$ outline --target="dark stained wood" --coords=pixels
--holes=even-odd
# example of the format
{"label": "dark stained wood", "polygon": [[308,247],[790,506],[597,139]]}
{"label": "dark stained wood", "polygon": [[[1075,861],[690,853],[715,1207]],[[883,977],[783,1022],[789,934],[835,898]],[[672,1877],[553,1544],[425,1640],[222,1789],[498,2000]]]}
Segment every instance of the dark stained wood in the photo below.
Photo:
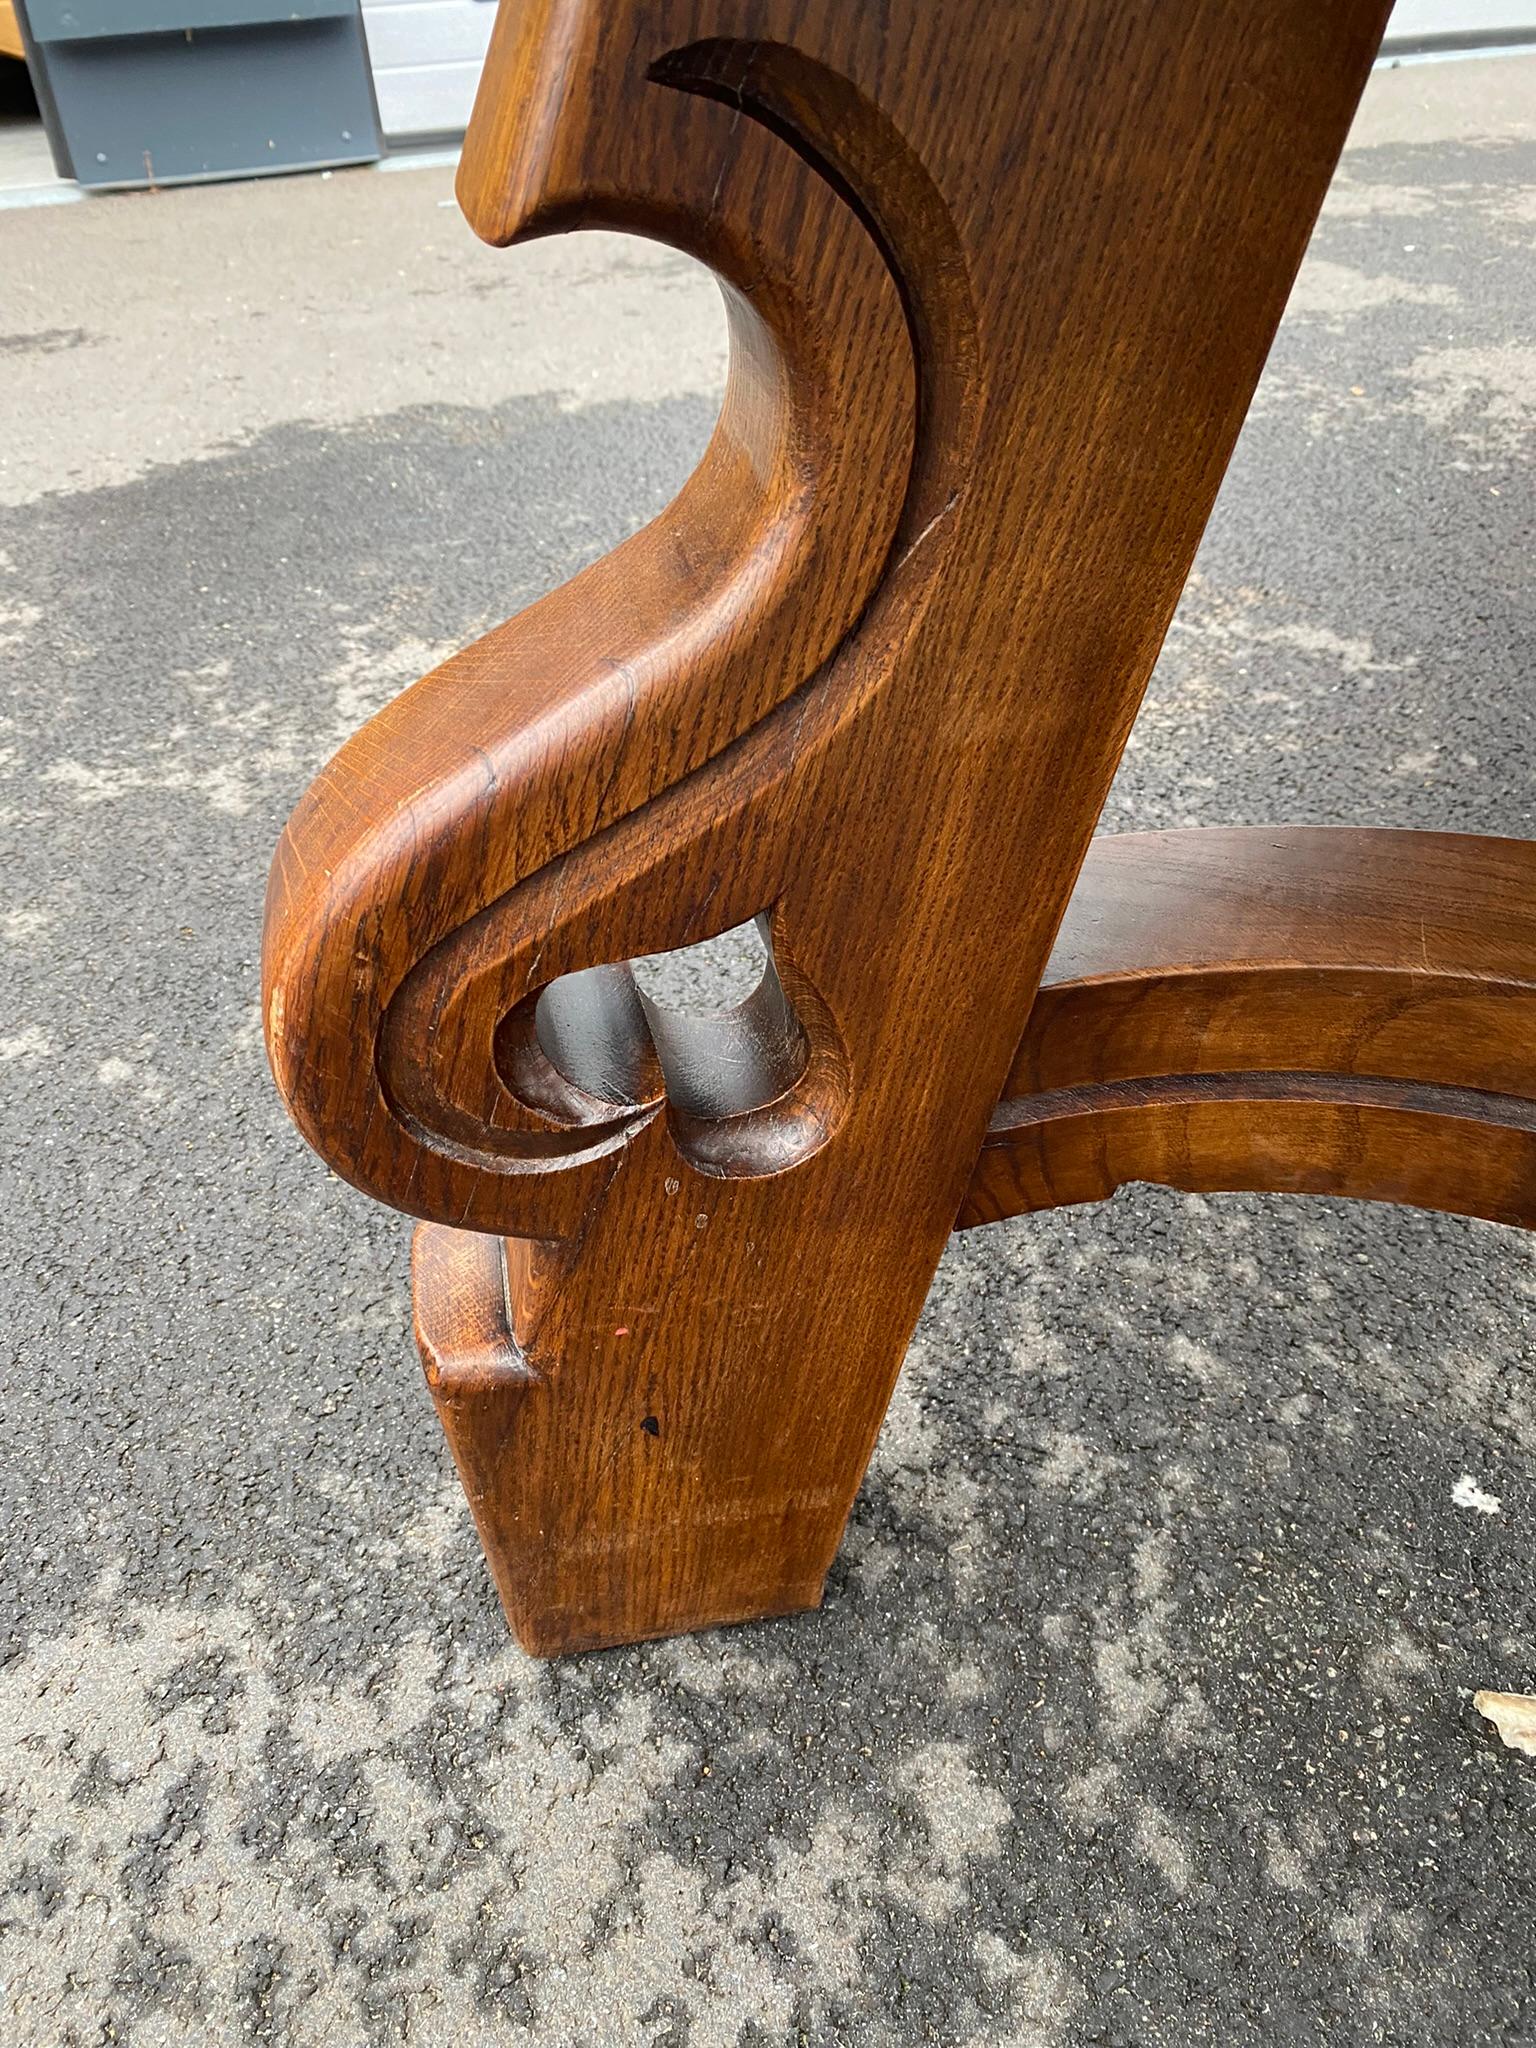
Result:
{"label": "dark stained wood", "polygon": [[1356,1196],[1451,1210],[1536,1227],[1536,844],[1501,839],[1414,832],[1280,828],[1125,835],[1094,841],[959,1216],[961,1226],[1105,1196],[1130,1179],[1200,1192],[1245,1189]]}
{"label": "dark stained wood", "polygon": [[[274,859],[265,947],[268,1045],[278,1082],[304,1134],[355,1185],[428,1221],[417,1252],[418,1324],[436,1398],[515,1630],[539,1652],[607,1643],[815,1603],[943,1242],[961,1204],[1116,762],[1199,538],[1384,23],[1384,0],[972,0],[943,8],[910,0],[509,0],[499,18],[459,181],[471,223],[493,243],[596,224],[664,238],[721,276],[733,346],[722,419],[696,476],[650,528],[399,697],[348,744],[300,803]],[[666,1020],[637,997],[624,962],[705,937],[762,913],[775,960],[759,998],[726,1020]]]}

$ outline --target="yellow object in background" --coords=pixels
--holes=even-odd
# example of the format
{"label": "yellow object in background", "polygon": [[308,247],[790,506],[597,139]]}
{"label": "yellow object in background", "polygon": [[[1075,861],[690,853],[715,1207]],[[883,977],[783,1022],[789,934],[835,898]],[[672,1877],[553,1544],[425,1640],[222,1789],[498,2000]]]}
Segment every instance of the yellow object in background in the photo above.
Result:
{"label": "yellow object in background", "polygon": [[20,29],[13,0],[0,0],[0,56],[8,56],[20,59],[24,58]]}

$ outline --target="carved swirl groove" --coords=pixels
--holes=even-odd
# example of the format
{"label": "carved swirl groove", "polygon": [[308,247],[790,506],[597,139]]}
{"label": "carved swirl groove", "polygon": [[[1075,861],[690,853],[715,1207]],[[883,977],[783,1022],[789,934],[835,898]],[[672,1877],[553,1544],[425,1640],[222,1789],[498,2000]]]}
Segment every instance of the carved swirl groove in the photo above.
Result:
{"label": "carved swirl groove", "polygon": [[[516,1018],[555,976],[703,937],[680,918],[679,904],[698,901],[701,871],[736,869],[737,895],[714,881],[709,929],[776,902],[780,869],[792,853],[792,787],[841,727],[870,713],[942,563],[942,529],[962,490],[974,429],[970,397],[977,346],[963,263],[940,195],[884,115],[843,80],[790,48],[714,42],[671,53],[649,68],[655,84],[722,101],[771,132],[860,223],[897,289],[916,378],[915,418],[900,505],[882,567],[869,587],[849,586],[842,636],[833,655],[805,676],[787,676],[781,699],[719,750],[630,813],[543,864],[430,947],[412,966],[385,1006],[373,1050],[380,1098],[418,1153],[407,1186],[372,1190],[428,1216],[521,1234],[557,1234],[560,1217],[529,1197],[553,1176],[599,1167],[661,1110],[656,1100],[626,1106],[594,1102],[555,1118],[506,1085],[483,1020]],[[759,1119],[779,1136],[753,1153],[752,1118],[736,1118],[732,1147],[765,1170],[816,1145],[836,1122],[841,1056],[836,1023],[796,962],[794,933],[774,929],[779,967],[811,1046],[794,1099]],[[677,651],[637,646],[614,657],[656,692],[667,690]],[[714,595],[711,631],[752,632],[754,619],[738,583]],[[694,1159],[711,1171],[708,1134],[694,1131]],[[822,330],[835,347],[837,325],[828,314]],[[850,441],[861,434],[857,415],[844,423]],[[458,1201],[467,1172],[470,1201]]]}

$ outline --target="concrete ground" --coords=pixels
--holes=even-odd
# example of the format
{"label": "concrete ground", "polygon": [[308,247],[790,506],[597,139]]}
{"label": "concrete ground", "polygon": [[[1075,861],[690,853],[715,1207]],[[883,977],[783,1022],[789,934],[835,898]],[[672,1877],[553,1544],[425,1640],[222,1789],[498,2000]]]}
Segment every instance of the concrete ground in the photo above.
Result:
{"label": "concrete ground", "polygon": [[[1468,2047],[1536,2041],[1536,1762],[1499,1748],[1468,1705],[1472,1688],[1536,1689],[1536,1244],[1498,1227],[1360,1205],[1128,1191],[1110,1204],[956,1239],[945,1258],[821,1614],[541,1668],[509,1647],[408,1339],[407,1224],[330,1179],[283,1119],[259,1047],[257,949],[265,863],[284,814],[336,742],[398,685],[610,544],[665,502],[708,433],[722,364],[713,288],[679,258],[596,236],[499,256],[472,243],[436,170],[189,190],[0,216],[0,640],[9,659],[4,776],[3,1504],[0,1508],[0,2038],[8,2044],[548,2044],[548,2048],[1383,2042]],[[1284,819],[1535,832],[1536,60],[1377,74],[1105,819],[1110,827]],[[1466,1474],[1499,1510],[1456,1504]]]}

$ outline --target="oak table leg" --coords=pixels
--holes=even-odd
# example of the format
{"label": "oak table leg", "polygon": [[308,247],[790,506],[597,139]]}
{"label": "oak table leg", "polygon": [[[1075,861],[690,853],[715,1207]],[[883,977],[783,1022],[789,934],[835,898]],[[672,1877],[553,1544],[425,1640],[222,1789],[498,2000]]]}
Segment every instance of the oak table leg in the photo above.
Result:
{"label": "oak table leg", "polygon": [[[296,810],[274,860],[265,949],[268,1042],[278,1083],[304,1134],[356,1186],[425,1220],[416,1253],[418,1327],[430,1382],[514,1629],[546,1653],[815,1604],[939,1254],[954,1221],[1030,1205],[1066,1156],[995,1118],[1071,890],[1374,54],[1387,0],[977,0],[938,9],[915,0],[513,0],[500,14],[459,178],[468,218],[493,243],[599,223],[667,239],[720,275],[733,341],[723,414],[699,470],[651,527],[397,698],[347,745]],[[626,962],[710,936],[760,915],[773,957],[756,996],[717,1019],[676,1017],[640,998]]]}

